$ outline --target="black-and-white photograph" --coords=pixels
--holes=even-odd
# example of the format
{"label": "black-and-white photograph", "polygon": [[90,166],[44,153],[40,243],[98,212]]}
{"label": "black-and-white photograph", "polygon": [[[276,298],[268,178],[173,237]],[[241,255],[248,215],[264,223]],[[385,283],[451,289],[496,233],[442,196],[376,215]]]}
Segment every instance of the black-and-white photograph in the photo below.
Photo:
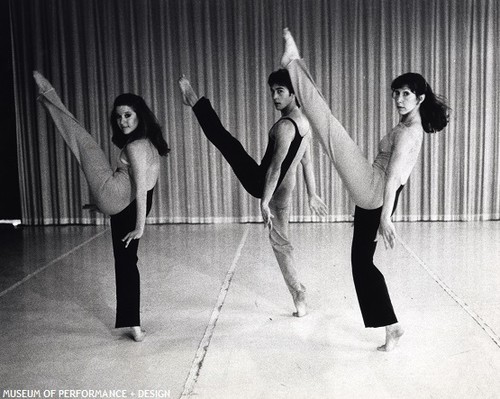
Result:
{"label": "black-and-white photograph", "polygon": [[500,2],[496,0],[4,0],[0,3],[1,117],[4,138],[0,150],[3,190],[0,206],[0,398],[351,399],[500,399]]}

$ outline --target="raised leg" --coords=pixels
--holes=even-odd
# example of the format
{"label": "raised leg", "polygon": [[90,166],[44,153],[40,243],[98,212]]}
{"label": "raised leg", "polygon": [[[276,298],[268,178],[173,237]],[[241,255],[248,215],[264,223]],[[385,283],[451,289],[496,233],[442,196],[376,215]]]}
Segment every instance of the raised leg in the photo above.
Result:
{"label": "raised leg", "polygon": [[225,129],[209,100],[204,97],[200,98],[195,94],[188,80],[184,76],[179,80],[179,84],[183,97],[183,101],[186,105],[191,106],[205,135],[208,139],[222,154],[233,170],[236,176],[247,192],[257,198],[261,198],[263,192],[265,173],[266,172],[247,152],[238,140]]}
{"label": "raised leg", "polygon": [[295,43],[289,31],[285,28],[284,33],[285,50],[282,60],[283,65],[289,71],[293,87],[303,112],[309,120],[323,148],[334,165],[356,205],[366,209],[375,209],[382,205],[384,186],[380,180],[384,176],[378,176],[377,172],[366,158],[338,120],[333,115],[325,99],[316,85],[305,65],[304,61],[299,58],[299,53]]}
{"label": "raised leg", "polygon": [[63,104],[50,83],[39,73],[35,71],[33,75],[40,90],[39,100],[49,112],[58,130],[79,163],[83,171],[97,206],[104,213],[110,215],[120,212],[133,200],[133,194],[128,173],[115,173],[112,169],[108,159],[93,137],[87,132]]}

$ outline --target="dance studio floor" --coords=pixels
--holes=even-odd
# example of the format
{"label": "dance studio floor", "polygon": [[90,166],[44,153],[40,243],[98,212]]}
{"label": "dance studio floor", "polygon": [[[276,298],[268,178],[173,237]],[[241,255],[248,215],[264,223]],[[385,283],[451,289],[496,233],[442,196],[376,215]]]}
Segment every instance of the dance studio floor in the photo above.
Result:
{"label": "dance studio floor", "polygon": [[54,397],[70,397],[58,390],[126,390],[126,397],[217,398],[500,398],[500,222],[445,223],[396,223],[400,239],[395,250],[385,251],[381,245],[377,254],[378,264],[386,278],[397,313],[407,332],[392,353],[380,353],[375,348],[384,341],[384,329],[364,329],[350,273],[350,244],[352,229],[349,223],[308,223],[291,225],[297,260],[308,292],[309,314],[301,319],[291,317],[293,306],[261,224],[177,225],[148,225],[139,253],[142,284],[142,322],[148,334],[145,342],[135,343],[113,327],[115,299],[114,277],[110,230],[105,226],[90,226],[2,228],[0,235],[0,323],[2,331],[0,358],[0,398],[6,389],[57,390]]}

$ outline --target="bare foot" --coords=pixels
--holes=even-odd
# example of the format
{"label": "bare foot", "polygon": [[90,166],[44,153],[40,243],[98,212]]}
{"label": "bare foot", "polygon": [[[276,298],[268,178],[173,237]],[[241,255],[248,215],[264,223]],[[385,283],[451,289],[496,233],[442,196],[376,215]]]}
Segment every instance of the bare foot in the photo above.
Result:
{"label": "bare foot", "polygon": [[299,291],[294,294],[292,294],[292,297],[297,311],[293,312],[293,316],[298,317],[302,317],[306,315],[307,313],[307,305],[305,299],[305,291]]}
{"label": "bare foot", "polygon": [[284,28],[283,31],[284,47],[284,51],[283,55],[281,59],[281,63],[282,67],[286,67],[290,62],[296,59],[300,59],[300,55],[297,46],[291,33],[288,28]]}
{"label": "bare foot", "polygon": [[43,94],[49,91],[54,89],[51,84],[42,74],[35,70],[34,72],[33,70],[33,76],[35,80],[37,85],[38,85],[40,94]]}
{"label": "bare foot", "polygon": [[131,327],[130,330],[132,337],[136,342],[141,342],[144,340],[146,333],[145,335],[145,331],[142,330],[140,326],[133,326],[135,327]]}
{"label": "bare foot", "polygon": [[197,102],[199,98],[198,97],[194,91],[188,79],[183,75],[180,77],[178,82],[182,93],[183,99],[183,103],[186,105],[193,107]]}
{"label": "bare foot", "polygon": [[386,327],[386,343],[383,345],[377,348],[380,351],[384,351],[388,352],[393,350],[397,345],[400,337],[404,334],[404,330],[399,323],[395,323]]}

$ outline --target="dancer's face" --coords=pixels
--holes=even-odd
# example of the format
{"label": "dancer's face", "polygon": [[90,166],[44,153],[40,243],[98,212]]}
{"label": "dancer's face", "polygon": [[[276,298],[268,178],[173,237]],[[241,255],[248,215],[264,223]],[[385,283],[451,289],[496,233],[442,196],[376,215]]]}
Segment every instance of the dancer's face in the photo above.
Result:
{"label": "dancer's face", "polygon": [[276,84],[273,84],[270,89],[273,101],[276,109],[280,111],[284,110],[286,108],[295,102],[295,94],[291,94],[287,87]]}
{"label": "dancer's face", "polygon": [[424,96],[418,96],[406,85],[398,89],[393,90],[392,96],[399,114],[404,116],[414,110],[418,110],[418,108],[423,100]]}
{"label": "dancer's face", "polygon": [[135,111],[131,107],[124,105],[116,107],[117,123],[119,127],[125,135],[132,133],[137,127],[139,122],[138,117]]}

